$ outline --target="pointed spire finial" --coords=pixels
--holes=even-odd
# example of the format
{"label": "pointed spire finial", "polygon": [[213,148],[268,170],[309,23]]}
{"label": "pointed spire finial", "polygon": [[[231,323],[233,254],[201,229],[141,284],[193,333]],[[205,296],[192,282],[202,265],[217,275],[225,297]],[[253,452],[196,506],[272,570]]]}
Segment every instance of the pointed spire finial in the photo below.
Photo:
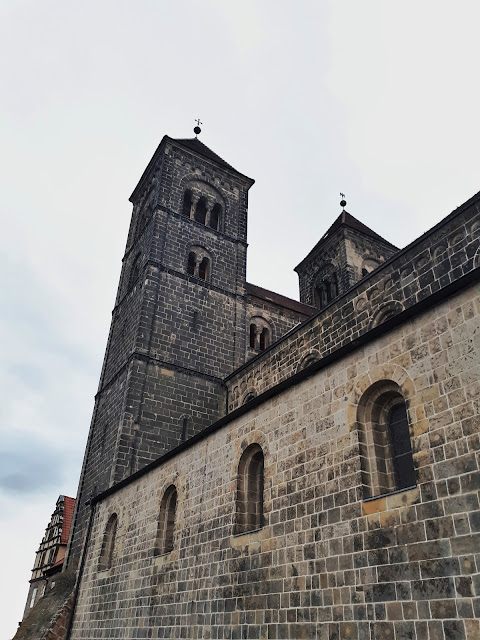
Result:
{"label": "pointed spire finial", "polygon": [[199,125],[202,124],[203,124],[199,119],[194,120],[197,122],[197,126],[194,127],[194,132],[196,135],[196,139],[201,132],[201,129]]}
{"label": "pointed spire finial", "polygon": [[345,199],[345,194],[341,192],[340,193],[341,198],[342,196],[342,200],[340,202],[340,206],[341,206],[343,211],[345,211],[345,207],[347,203]]}

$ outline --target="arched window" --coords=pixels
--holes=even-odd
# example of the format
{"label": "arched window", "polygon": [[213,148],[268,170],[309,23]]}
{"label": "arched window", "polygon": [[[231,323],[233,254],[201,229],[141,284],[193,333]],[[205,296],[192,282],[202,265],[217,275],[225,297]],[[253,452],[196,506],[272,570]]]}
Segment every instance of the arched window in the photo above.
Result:
{"label": "arched window", "polygon": [[155,547],[155,555],[160,555],[170,553],[174,547],[174,541],[175,521],[177,501],[177,491],[175,485],[170,485],[165,492],[161,503],[160,510]]}
{"label": "arched window", "polygon": [[379,266],[380,262],[372,258],[367,258],[363,260],[363,261],[361,269],[362,273],[362,277],[365,277]]}
{"label": "arched window", "polygon": [[374,384],[363,394],[358,407],[358,421],[362,476],[362,480],[366,497],[373,497],[415,486],[416,482],[406,402],[398,385],[392,381],[383,380]]}
{"label": "arched window", "polygon": [[370,326],[371,328],[376,327],[395,315],[403,311],[403,306],[400,302],[396,301],[391,301],[381,306],[375,313],[371,322]]}
{"label": "arched window", "polygon": [[107,523],[104,535],[98,569],[100,571],[104,571],[110,568],[112,564],[113,556],[115,545],[118,518],[116,513],[113,513],[110,517]]}
{"label": "arched window", "polygon": [[194,217],[196,221],[204,225],[206,220],[207,206],[205,198],[201,197],[198,201],[195,210],[195,215]]}
{"label": "arched window", "polygon": [[138,279],[140,270],[140,254],[138,254],[134,259],[131,266],[129,279],[129,283],[128,287],[130,291],[133,287],[136,283]]}
{"label": "arched window", "polygon": [[257,444],[251,444],[243,453],[239,463],[238,472],[237,497],[236,522],[236,533],[239,534],[257,530],[264,526],[264,458],[262,448]]}
{"label": "arched window", "polygon": [[251,318],[248,326],[249,336],[249,347],[258,351],[264,350],[271,344],[272,328],[268,320],[259,315]]}
{"label": "arched window", "polygon": [[188,257],[187,268],[187,273],[190,275],[195,275],[196,267],[196,255],[194,252],[190,252]]}
{"label": "arched window", "polygon": [[269,343],[269,332],[267,327],[264,327],[260,335],[259,344],[260,350],[265,350],[267,347]]}
{"label": "arched window", "polygon": [[209,259],[206,257],[204,257],[201,262],[199,266],[199,270],[198,275],[199,279],[206,281],[208,279],[209,271]]}
{"label": "arched window", "polygon": [[189,218],[190,218],[192,206],[192,193],[190,190],[186,190],[184,194],[183,205],[182,211],[183,215]]}
{"label": "arched window", "polygon": [[199,245],[192,245],[188,256],[187,265],[187,274],[198,277],[199,280],[208,281],[211,279],[211,275],[212,257],[209,251],[208,251],[203,247]]}
{"label": "arched window", "polygon": [[245,405],[256,397],[256,395],[255,391],[249,391],[245,396],[243,400],[242,405]]}
{"label": "arched window", "polygon": [[222,208],[220,204],[216,203],[213,207],[211,212],[210,214],[209,223],[209,227],[210,227],[215,230],[218,230],[219,226],[220,219],[222,211]]}
{"label": "arched window", "polygon": [[321,309],[338,296],[338,285],[336,276],[333,272],[329,277],[325,278],[314,287],[314,303],[317,308]]}

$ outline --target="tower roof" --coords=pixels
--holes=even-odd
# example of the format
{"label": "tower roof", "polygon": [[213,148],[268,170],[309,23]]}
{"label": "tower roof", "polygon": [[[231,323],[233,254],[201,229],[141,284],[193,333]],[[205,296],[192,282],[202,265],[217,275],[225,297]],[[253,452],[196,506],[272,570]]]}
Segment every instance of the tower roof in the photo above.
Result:
{"label": "tower roof", "polygon": [[248,182],[251,187],[255,181],[237,170],[197,138],[181,139],[176,139],[165,135],[156,150],[153,156],[142,175],[130,198],[131,202],[132,201],[150,170],[153,166],[161,150],[166,142],[171,142],[199,155],[236,174]]}
{"label": "tower roof", "polygon": [[236,169],[208,147],[202,142],[197,138],[191,138],[189,139],[171,139],[175,142],[178,143],[192,151],[193,151],[207,158],[216,162],[221,165],[234,171],[238,173]]}
{"label": "tower roof", "polygon": [[343,227],[347,227],[383,243],[390,247],[397,249],[397,247],[385,239],[359,220],[345,210],[343,210],[326,232],[302,261],[295,268],[296,271],[310,256],[316,252],[318,248],[322,245],[338,230]]}

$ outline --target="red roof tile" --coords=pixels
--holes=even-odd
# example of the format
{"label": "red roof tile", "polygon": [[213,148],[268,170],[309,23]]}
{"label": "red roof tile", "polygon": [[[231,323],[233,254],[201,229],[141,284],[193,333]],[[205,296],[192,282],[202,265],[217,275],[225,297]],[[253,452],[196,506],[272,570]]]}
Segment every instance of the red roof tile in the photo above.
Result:
{"label": "red roof tile", "polygon": [[64,501],[63,520],[62,527],[61,544],[67,544],[68,542],[69,534],[72,521],[74,508],[75,504],[75,499],[70,497],[64,496]]}
{"label": "red roof tile", "polygon": [[246,283],[246,288],[247,294],[251,295],[276,305],[298,312],[308,317],[314,314],[317,310],[310,306],[291,299],[287,297],[250,283]]}

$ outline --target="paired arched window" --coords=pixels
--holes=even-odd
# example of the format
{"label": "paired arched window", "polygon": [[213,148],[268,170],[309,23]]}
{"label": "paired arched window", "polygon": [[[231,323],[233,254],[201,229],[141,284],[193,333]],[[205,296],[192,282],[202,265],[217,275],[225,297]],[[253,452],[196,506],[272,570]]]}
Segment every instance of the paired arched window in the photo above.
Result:
{"label": "paired arched window", "polygon": [[202,247],[196,246],[191,248],[187,261],[187,275],[196,276],[201,280],[206,281],[210,280],[211,260],[210,254]]}
{"label": "paired arched window", "polygon": [[175,485],[170,485],[165,492],[161,502],[156,541],[155,548],[155,555],[160,555],[170,553],[174,547],[174,540],[175,524],[177,500],[177,491]]}
{"label": "paired arched window", "polygon": [[236,521],[235,533],[240,534],[260,529],[264,523],[264,457],[262,449],[259,444],[251,444],[243,453],[240,460],[238,470]]}
{"label": "paired arched window", "polygon": [[338,296],[338,285],[336,273],[333,273],[317,282],[314,287],[314,304],[317,308],[321,309]]}
{"label": "paired arched window", "polygon": [[100,556],[99,565],[98,567],[99,571],[104,571],[111,568],[115,546],[118,519],[116,513],[113,513],[108,520],[105,531]]}
{"label": "paired arched window", "polygon": [[398,385],[392,381],[385,381],[376,382],[364,393],[359,403],[357,418],[358,422],[362,477],[366,497],[373,497],[415,486],[416,481],[406,403]]}
{"label": "paired arched window", "polygon": [[221,230],[221,221],[224,209],[223,202],[223,198],[216,188],[205,182],[198,180],[193,180],[188,182],[188,188],[184,191],[183,198],[181,205],[181,213],[186,217],[191,219],[216,231]]}
{"label": "paired arched window", "polygon": [[251,349],[255,349],[257,351],[264,351],[271,343],[271,328],[268,322],[263,318],[259,316],[255,316],[251,318],[249,326],[249,345]]}

